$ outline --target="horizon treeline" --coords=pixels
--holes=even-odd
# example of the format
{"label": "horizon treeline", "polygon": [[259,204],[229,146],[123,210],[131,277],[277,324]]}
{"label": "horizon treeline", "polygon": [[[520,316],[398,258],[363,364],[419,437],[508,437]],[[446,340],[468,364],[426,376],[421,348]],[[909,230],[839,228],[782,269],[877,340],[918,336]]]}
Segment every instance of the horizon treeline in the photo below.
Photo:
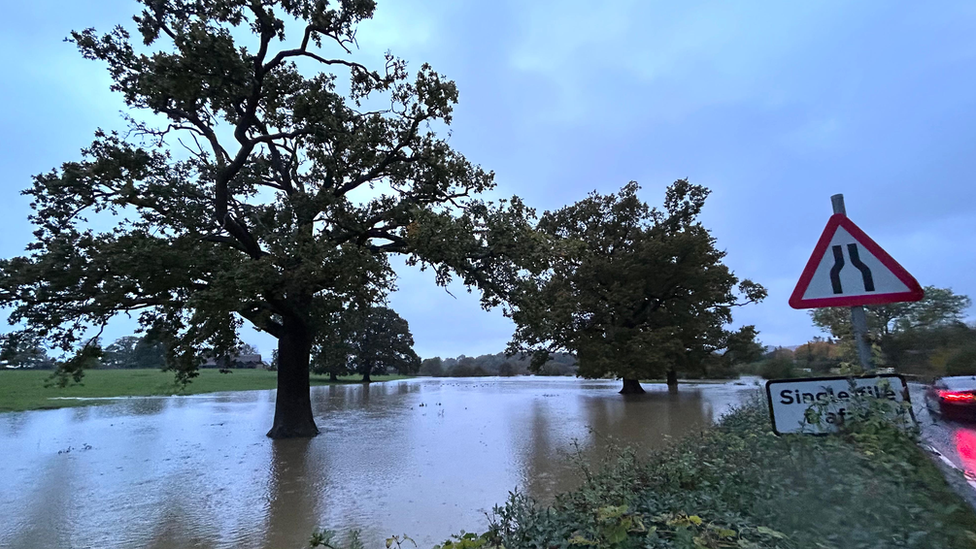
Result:
{"label": "horizon treeline", "polygon": [[569,353],[552,353],[549,360],[534,373],[530,368],[532,356],[519,354],[508,356],[503,352],[494,354],[488,354],[472,357],[462,354],[455,358],[432,357],[423,360],[418,375],[441,377],[461,377],[535,375],[554,376],[576,376],[578,366],[576,357]]}

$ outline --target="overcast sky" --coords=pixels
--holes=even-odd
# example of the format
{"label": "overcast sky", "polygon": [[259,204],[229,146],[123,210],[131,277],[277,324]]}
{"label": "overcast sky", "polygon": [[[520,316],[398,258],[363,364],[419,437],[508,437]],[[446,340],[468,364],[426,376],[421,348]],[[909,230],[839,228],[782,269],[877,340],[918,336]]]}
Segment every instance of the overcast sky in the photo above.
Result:
{"label": "overcast sky", "polygon": [[[519,195],[540,211],[575,202],[593,190],[613,192],[632,179],[641,183],[643,200],[659,206],[666,185],[683,176],[714,190],[703,216],[737,275],[765,284],[770,293],[765,303],[737,311],[737,323],[756,324],[764,344],[794,346],[818,334],[806,312],[791,309],[786,301],[831,212],[830,194],[844,193],[849,217],[925,285],[935,285],[976,297],[976,90],[976,3],[968,0],[931,4],[900,2],[733,2],[380,0],[376,18],[360,26],[360,56],[372,59],[388,49],[417,68],[425,61],[457,82],[461,94],[450,143],[472,161],[496,172],[497,196]],[[73,29],[128,24],[138,5],[124,0],[34,1],[7,3],[0,24],[0,136],[0,256],[20,255],[31,237],[27,200],[19,194],[33,175],[77,158],[97,127],[121,127],[121,99],[110,92],[104,66],[82,59],[73,46],[61,41]],[[475,296],[453,287],[454,297],[434,285],[431,275],[404,269],[391,305],[410,322],[421,357],[501,352],[513,327],[498,311],[482,312]],[[249,332],[243,337],[269,356],[274,340]],[[106,334],[108,341],[131,332],[133,325],[119,323]]]}

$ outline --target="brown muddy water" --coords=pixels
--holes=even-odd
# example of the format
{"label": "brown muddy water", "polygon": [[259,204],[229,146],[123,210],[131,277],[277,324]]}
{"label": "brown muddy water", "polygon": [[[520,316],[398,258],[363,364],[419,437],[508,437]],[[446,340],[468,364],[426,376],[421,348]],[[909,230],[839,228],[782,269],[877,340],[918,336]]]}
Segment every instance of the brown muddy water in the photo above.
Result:
{"label": "brown muddy water", "polygon": [[578,470],[570,458],[577,440],[584,459],[599,460],[609,440],[651,448],[664,444],[667,437],[699,431],[758,389],[753,380],[719,385],[684,385],[677,395],[668,394],[664,385],[645,384],[646,395],[625,398],[617,393],[619,382],[553,378],[425,379],[312,388],[313,409],[322,434],[311,440],[272,441],[264,437],[273,416],[274,391],[251,391],[179,397],[118,399],[109,405],[0,414],[0,548],[302,548],[315,528],[360,529],[367,548],[380,547],[390,534],[408,534],[423,548],[443,541],[452,533],[483,530],[487,513],[517,487],[542,501],[579,484]]}

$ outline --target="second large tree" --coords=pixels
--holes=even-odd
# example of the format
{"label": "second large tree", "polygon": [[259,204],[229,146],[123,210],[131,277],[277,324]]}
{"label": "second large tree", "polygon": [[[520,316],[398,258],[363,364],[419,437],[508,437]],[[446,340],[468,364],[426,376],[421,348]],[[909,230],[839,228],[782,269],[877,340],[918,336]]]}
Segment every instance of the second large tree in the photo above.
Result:
{"label": "second large tree", "polygon": [[594,194],[573,205],[543,215],[537,228],[551,239],[553,248],[548,269],[540,276],[528,279],[513,315],[518,327],[509,351],[534,351],[540,360],[556,349],[577,353],[580,376],[594,378],[612,375],[623,380],[623,393],[643,392],[638,380],[668,376],[670,383],[679,367],[695,368],[711,354],[735,350],[753,341],[756,332],[751,325],[732,332],[728,327],[734,306],[764,299],[766,290],[749,280],[740,281],[722,261],[726,254],[716,247],[715,239],[697,219],[710,191],[681,179],[667,188],[663,210],[652,209],[637,197],[638,184],[630,183],[617,194]]}

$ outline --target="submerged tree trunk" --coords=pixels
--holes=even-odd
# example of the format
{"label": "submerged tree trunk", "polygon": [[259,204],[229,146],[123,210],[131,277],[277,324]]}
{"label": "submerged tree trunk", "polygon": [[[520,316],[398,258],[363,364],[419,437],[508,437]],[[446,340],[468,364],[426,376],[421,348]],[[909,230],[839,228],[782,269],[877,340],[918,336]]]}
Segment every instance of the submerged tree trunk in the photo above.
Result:
{"label": "submerged tree trunk", "polygon": [[371,383],[371,372],[372,368],[371,366],[367,366],[364,371],[363,374],[362,382],[365,383]]}
{"label": "submerged tree trunk", "polygon": [[678,387],[677,371],[673,368],[669,368],[667,372],[667,385],[670,392],[676,392]]}
{"label": "submerged tree trunk", "polygon": [[639,380],[635,379],[628,379],[624,378],[623,381],[623,386],[619,393],[622,394],[641,394],[646,393],[640,384]]}
{"label": "submerged tree trunk", "polygon": [[273,425],[267,436],[273,439],[308,437],[316,436],[319,432],[312,415],[310,397],[309,366],[312,337],[304,323],[297,319],[287,317],[283,318],[283,329],[278,344],[279,349],[277,383],[278,387],[275,406],[275,413]]}

